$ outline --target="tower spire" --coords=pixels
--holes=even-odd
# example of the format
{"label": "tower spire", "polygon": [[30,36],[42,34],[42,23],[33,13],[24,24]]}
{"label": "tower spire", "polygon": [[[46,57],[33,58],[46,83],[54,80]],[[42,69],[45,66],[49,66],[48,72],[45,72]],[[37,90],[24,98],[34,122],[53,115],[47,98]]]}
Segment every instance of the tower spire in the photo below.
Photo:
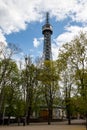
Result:
{"label": "tower spire", "polygon": [[47,12],[46,15],[46,24],[49,24],[49,12]]}

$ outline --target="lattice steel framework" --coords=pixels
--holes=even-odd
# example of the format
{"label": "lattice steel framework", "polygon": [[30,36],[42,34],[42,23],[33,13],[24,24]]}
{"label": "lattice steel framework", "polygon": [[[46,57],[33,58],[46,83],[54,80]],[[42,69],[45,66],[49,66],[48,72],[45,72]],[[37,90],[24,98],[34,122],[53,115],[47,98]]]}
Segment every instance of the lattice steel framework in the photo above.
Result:
{"label": "lattice steel framework", "polygon": [[46,22],[44,26],[42,28],[42,33],[44,36],[44,41],[43,54],[44,60],[52,60],[52,56],[51,45],[51,36],[53,32],[52,26],[50,25],[49,20],[49,14],[47,11],[46,16]]}

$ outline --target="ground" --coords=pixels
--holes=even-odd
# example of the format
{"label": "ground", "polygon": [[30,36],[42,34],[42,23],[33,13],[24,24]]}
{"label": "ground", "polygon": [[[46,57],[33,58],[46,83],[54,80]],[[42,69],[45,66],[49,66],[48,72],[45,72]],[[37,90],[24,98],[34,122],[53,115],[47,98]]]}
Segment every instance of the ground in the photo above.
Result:
{"label": "ground", "polygon": [[77,121],[79,120],[74,120],[73,122],[72,120],[72,125],[67,125],[67,122],[63,122],[59,123],[60,122],[55,122],[50,125],[47,125],[47,123],[33,123],[28,126],[0,126],[0,130],[86,130],[85,126],[83,124],[83,120]]}

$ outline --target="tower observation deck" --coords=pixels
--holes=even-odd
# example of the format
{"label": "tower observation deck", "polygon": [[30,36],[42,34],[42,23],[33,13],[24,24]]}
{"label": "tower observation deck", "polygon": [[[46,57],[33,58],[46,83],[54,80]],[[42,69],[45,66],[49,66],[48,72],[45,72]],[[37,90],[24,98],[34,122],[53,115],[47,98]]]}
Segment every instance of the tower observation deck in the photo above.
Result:
{"label": "tower observation deck", "polygon": [[44,60],[52,60],[52,56],[51,45],[51,36],[53,32],[53,31],[52,27],[49,22],[49,14],[47,11],[46,16],[46,22],[44,26],[42,26],[42,33],[44,36],[44,45],[43,52]]}

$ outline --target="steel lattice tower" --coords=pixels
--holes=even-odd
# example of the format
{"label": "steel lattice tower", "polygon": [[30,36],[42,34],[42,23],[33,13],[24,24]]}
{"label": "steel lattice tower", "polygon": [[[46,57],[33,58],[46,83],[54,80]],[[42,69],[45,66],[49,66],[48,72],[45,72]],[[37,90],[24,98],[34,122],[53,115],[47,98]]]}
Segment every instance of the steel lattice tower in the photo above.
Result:
{"label": "steel lattice tower", "polygon": [[42,28],[42,33],[44,36],[44,43],[43,54],[44,60],[52,60],[52,56],[51,45],[51,36],[53,32],[52,27],[49,22],[49,14],[47,11],[46,16],[46,22],[44,26]]}

